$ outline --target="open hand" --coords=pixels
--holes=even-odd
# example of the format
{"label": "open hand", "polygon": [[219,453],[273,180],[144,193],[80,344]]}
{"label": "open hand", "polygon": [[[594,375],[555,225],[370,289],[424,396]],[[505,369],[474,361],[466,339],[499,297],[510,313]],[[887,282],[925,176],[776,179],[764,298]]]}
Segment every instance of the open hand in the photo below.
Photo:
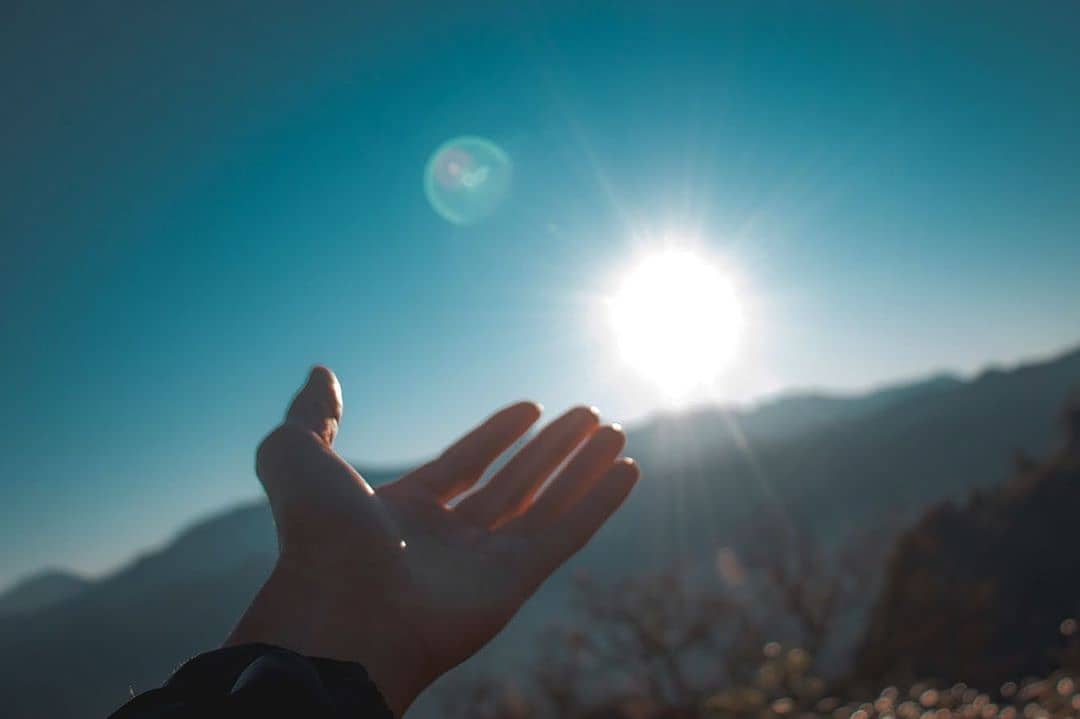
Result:
{"label": "open hand", "polygon": [[398,717],[426,685],[477,651],[501,629],[545,578],[583,545],[626,498],[639,476],[633,460],[618,458],[626,440],[618,426],[601,426],[595,409],[575,407],[545,427],[483,486],[449,506],[476,484],[487,467],[538,420],[541,409],[525,401],[499,411],[429,463],[374,491],[332,448],[342,414],[341,389],[332,371],[317,366],[290,406],[285,421],[264,440],[257,453],[257,471],[269,497],[279,534],[280,558],[272,574],[227,642],[233,644],[259,641],[280,645],[307,655],[362,662]]}

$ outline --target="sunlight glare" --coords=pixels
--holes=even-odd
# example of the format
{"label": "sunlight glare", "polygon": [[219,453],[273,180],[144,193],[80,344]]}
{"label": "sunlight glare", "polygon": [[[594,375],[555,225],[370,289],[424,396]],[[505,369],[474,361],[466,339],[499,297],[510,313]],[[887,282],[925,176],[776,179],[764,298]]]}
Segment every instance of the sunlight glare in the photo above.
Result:
{"label": "sunlight glare", "polygon": [[670,399],[685,399],[691,391],[708,387],[732,360],[742,328],[742,315],[731,280],[699,256],[687,251],[671,250],[645,258],[627,274],[609,303],[610,317],[617,345],[622,358],[641,375],[656,383]]}

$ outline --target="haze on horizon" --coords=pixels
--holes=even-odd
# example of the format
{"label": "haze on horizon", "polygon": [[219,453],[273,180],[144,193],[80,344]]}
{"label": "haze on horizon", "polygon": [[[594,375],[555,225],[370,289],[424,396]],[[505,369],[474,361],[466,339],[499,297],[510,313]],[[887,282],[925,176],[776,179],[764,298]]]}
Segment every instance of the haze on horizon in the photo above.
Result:
{"label": "haze on horizon", "polygon": [[[664,407],[664,396],[621,364],[597,306],[637,258],[667,235],[681,237],[732,274],[747,315],[737,358],[704,401],[745,402],[797,387],[853,391],[945,370],[971,373],[988,364],[1047,356],[1080,341],[1080,212],[1080,51],[1074,41],[1080,8],[1060,3],[955,5],[760,4],[697,5],[527,3],[501,10],[404,5],[373,10],[335,2],[298,16],[268,2],[255,17],[242,4],[198,2],[152,10],[134,2],[103,10],[72,3],[16,5],[0,29],[0,86],[7,101],[0,168],[0,317],[3,329],[0,479],[0,585],[44,565],[99,573],[199,516],[258,494],[250,457],[313,362],[336,369],[346,390],[342,453],[376,465],[402,466],[434,452],[499,405],[527,396],[555,411],[576,401],[595,403],[610,419],[632,421]],[[428,207],[422,185],[423,165],[444,140],[467,133],[489,138],[506,151],[515,168],[510,194],[492,217],[473,226],[452,226]]]}

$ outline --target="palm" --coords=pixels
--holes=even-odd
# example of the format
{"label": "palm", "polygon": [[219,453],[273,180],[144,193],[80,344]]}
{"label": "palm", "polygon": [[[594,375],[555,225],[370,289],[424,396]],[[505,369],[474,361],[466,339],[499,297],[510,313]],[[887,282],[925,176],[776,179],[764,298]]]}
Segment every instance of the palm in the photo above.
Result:
{"label": "palm", "polygon": [[[332,448],[341,414],[340,387],[330,371],[318,367],[291,405],[285,423],[266,438],[258,453],[258,469],[271,501],[279,533],[283,563],[306,576],[309,582],[364,589],[355,612],[342,623],[357,626],[357,633],[380,631],[423,651],[416,657],[434,677],[468,657],[491,638],[554,569],[582,546],[625,497],[638,478],[633,462],[617,459],[625,440],[618,428],[600,427],[595,410],[575,408],[547,426],[485,484],[470,494],[486,468],[534,424],[541,410],[532,403],[518,403],[500,411],[444,452],[439,458],[374,491]],[[546,479],[565,462],[563,469],[545,486]]]}
{"label": "palm", "polygon": [[402,528],[408,538],[406,549],[400,556],[404,568],[398,593],[404,600],[402,608],[430,651],[455,664],[475,651],[501,628],[531,593],[537,581],[514,559],[528,549],[524,539],[506,534],[494,534],[459,517],[454,511],[441,507],[425,506],[385,491],[376,494]]}

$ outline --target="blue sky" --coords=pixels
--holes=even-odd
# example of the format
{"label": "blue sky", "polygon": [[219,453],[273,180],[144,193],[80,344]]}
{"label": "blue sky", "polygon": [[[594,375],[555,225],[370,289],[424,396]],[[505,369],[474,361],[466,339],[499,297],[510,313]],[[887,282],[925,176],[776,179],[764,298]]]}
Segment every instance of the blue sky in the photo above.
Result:
{"label": "blue sky", "polygon": [[[363,462],[391,465],[423,458],[496,406],[524,395],[556,409],[578,401],[594,402],[612,419],[633,420],[656,408],[661,398],[619,365],[595,302],[631,260],[664,233],[683,234],[734,273],[750,316],[740,356],[712,399],[742,401],[796,386],[855,389],[946,368],[962,371],[1056,351],[1080,340],[1080,49],[1075,41],[1080,12],[1072,3],[508,3],[500,10],[447,3],[385,5],[194,2],[92,9],[81,3],[15,3],[0,24],[0,91],[5,102],[0,139],[0,328],[3,332],[0,479],[0,583],[45,564],[99,572],[164,538],[189,519],[259,493],[250,465],[253,449],[314,361],[335,367],[347,392],[342,451]],[[421,181],[425,161],[440,142],[465,133],[498,142],[515,164],[513,193],[495,216],[475,227],[452,227],[427,207]]]}

